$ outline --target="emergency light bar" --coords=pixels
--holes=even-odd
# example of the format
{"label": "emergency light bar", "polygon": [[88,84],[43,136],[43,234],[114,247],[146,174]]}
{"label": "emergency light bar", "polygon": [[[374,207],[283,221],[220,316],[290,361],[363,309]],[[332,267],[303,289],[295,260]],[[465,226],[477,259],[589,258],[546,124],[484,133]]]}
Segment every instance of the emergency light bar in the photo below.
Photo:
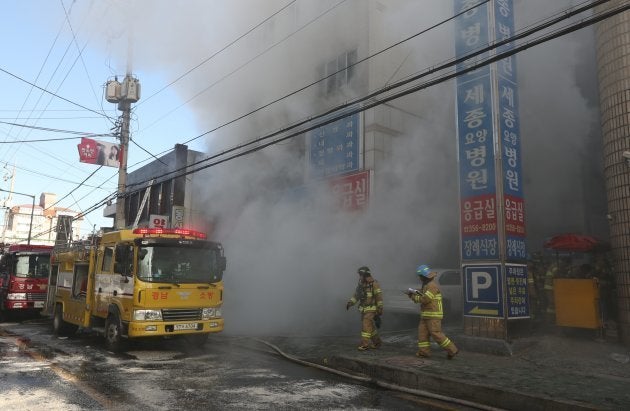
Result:
{"label": "emergency light bar", "polygon": [[137,228],[133,230],[133,234],[149,235],[170,234],[172,235],[191,236],[201,239],[206,239],[207,235],[204,233],[198,231],[186,229],[177,228],[173,229],[165,228]]}

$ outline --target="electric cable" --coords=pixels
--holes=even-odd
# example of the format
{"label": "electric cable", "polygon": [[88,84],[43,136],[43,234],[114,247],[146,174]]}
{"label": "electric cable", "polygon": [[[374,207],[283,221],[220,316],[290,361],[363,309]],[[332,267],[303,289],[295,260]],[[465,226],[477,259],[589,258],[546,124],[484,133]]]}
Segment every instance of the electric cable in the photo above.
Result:
{"label": "electric cable", "polygon": [[56,93],[52,92],[29,81],[17,75],[10,72],[4,68],[0,67],[0,72],[1,72],[20,81],[30,85],[39,90],[54,97],[66,102],[72,105],[93,113],[99,115],[99,117],[103,117],[111,120],[111,117],[89,108],[64,97],[63,97]]}
{"label": "electric cable", "polygon": [[203,89],[181,104],[155,120],[150,125],[143,129],[143,131],[148,129],[182,107],[186,105],[199,96],[204,93],[242,69],[277,46],[281,44],[322,17],[338,7],[348,0],[340,0],[340,1],[302,26],[301,27],[270,46],[241,65]]}
{"label": "electric cable", "polygon": [[297,1],[298,0],[292,0],[280,9],[232,41],[219,50],[203,60],[198,64],[185,72],[157,91],[144,99],[135,106],[137,107],[143,104],[155,96],[171,86],[197,69],[242,39],[267,22],[279,14]]}
{"label": "electric cable", "polygon": [[[260,150],[268,146],[337,120],[355,112],[359,112],[410,93],[412,93],[450,79],[488,64],[505,58],[542,43],[588,26],[627,10],[630,6],[626,5],[603,12],[589,19],[584,19],[580,22],[569,26],[563,29],[512,49],[500,53],[491,58],[476,63],[463,70],[415,86],[401,93],[390,96],[382,100],[377,100],[350,113],[343,113],[336,117],[307,129],[281,138],[208,165],[188,171],[181,175],[187,175],[249,153]],[[454,60],[446,66],[451,67],[480,54],[514,41],[517,37],[515,36],[496,43],[488,47]],[[439,67],[431,70],[404,82],[404,84],[433,73],[446,67]],[[221,156],[229,152],[245,147],[245,145],[241,145],[201,161],[193,165]],[[246,144],[248,145],[254,144],[284,132],[286,128],[277,132]],[[528,30],[526,36],[548,27],[553,23],[548,23],[538,26],[533,30]],[[573,16],[585,9],[577,9],[566,13],[562,20]],[[313,118],[320,118],[340,109],[348,107],[349,103]],[[372,94],[359,100],[374,98],[384,90]],[[592,7],[586,7],[589,9],[599,4],[603,4],[610,0],[595,1]],[[397,82],[384,91],[389,91],[400,86]],[[174,172],[170,172],[161,175],[156,178],[166,177]],[[146,180],[133,185],[140,185],[150,180]],[[518,38],[523,38],[526,34],[520,34]],[[295,129],[299,124],[290,127]],[[178,172],[185,168],[173,171]]]}
{"label": "electric cable", "polygon": [[[57,129],[30,125],[11,122],[0,121],[0,124],[5,124],[17,127],[21,127],[26,128],[37,130],[54,132],[68,134],[72,134],[85,136],[102,137],[116,137],[116,135],[111,133],[98,134],[96,133],[90,133],[82,131],[76,131]],[[5,143],[13,143],[16,141],[0,141],[0,144]]]}
{"label": "electric cable", "polygon": [[[107,119],[107,116],[103,109],[102,102],[103,100],[98,98],[94,89],[93,83],[83,57],[83,49],[80,49],[78,43],[77,38],[71,23],[69,16],[68,11],[65,6],[63,0],[60,0],[61,6],[64,12],[65,19],[72,35],[73,43],[76,46],[83,68],[88,80],[88,84],[90,85],[90,89],[97,103],[97,104],[101,103],[101,110]],[[71,7],[75,4],[72,2]]]}
{"label": "electric cable", "polygon": [[[264,54],[277,45],[280,44],[293,35],[306,27],[323,16],[339,6],[346,1],[342,0],[313,19],[291,34],[280,41],[276,43],[238,68],[225,77],[226,78],[230,76],[243,67],[263,54]],[[382,53],[402,43],[418,36],[455,18],[463,13],[469,11],[467,9],[456,15],[446,20],[424,30],[400,42],[396,43],[385,49],[356,63],[357,64]],[[220,51],[214,54],[215,55],[227,48],[232,44],[233,44],[264,23],[291,5],[294,2],[291,2],[274,14],[266,19],[258,25],[225,47]],[[343,70],[339,70],[336,72],[331,74],[316,82],[312,83],[301,89],[294,92],[287,96],[282,98],[286,98],[303,90],[328,78],[336,74]],[[214,56],[213,55],[197,66],[178,78],[173,83],[181,78],[185,75],[198,67],[203,64]],[[135,144],[153,157],[158,158],[152,154],[142,147],[138,145],[138,143],[133,140],[130,140]],[[261,110],[266,107],[280,100],[276,100],[256,110],[257,111]],[[478,7],[483,4],[487,3],[490,0],[484,0],[484,1],[470,8]],[[202,92],[204,92],[209,88],[205,88]],[[204,134],[195,138],[199,138],[206,134]],[[183,144],[185,144],[193,140],[189,140]],[[217,83],[215,82],[211,87]],[[232,121],[239,121],[237,119]],[[223,80],[222,78],[219,82]]]}
{"label": "electric cable", "polygon": [[[154,177],[154,184],[160,182],[160,178],[185,170],[182,174],[177,174],[177,176],[187,175],[224,162],[262,149],[281,141],[291,138],[333,122],[392,100],[451,79],[494,62],[510,56],[539,44],[567,34],[627,10],[630,5],[621,6],[615,9],[584,20],[587,23],[580,23],[572,24],[566,28],[542,37],[520,46],[500,52],[495,55],[474,63],[466,68],[408,89],[382,99],[376,100],[379,95],[393,90],[409,83],[436,73],[457,65],[482,54],[536,33],[566,19],[571,18],[599,4],[605,3],[611,0],[599,0],[591,5],[567,12],[550,22],[546,22],[522,33],[494,43],[488,46],[430,69],[408,79],[400,81],[348,103],[340,105],[323,113],[298,122],[262,137],[226,150],[189,165]],[[322,119],[367,100],[375,100],[359,108],[350,109],[314,125],[301,129],[296,132],[272,141],[238,153],[205,166],[193,169],[189,168],[225,155],[272,138],[318,119]],[[152,179],[147,179],[128,186],[145,184]]]}
{"label": "electric cable", "polygon": [[[14,167],[19,170],[25,171],[25,172],[55,180],[62,182],[73,184],[80,184],[74,181],[64,179],[59,177],[46,174],[26,168],[14,165],[10,166]],[[101,186],[92,186],[84,184],[82,185],[93,188],[101,189],[109,191]],[[0,164],[4,164],[4,168],[10,165],[8,162],[0,161]]]}
{"label": "electric cable", "polygon": [[377,52],[357,61],[322,78],[308,84],[296,90],[269,102],[234,119],[222,124],[217,127],[182,143],[186,144],[227,126],[249,116],[287,98],[297,94],[334,76],[348,69],[363,63],[417,37],[443,25],[468,12],[489,2],[491,0],[484,0],[479,3],[431,26],[424,29]]}
{"label": "electric cable", "polygon": [[[481,2],[429,27],[422,30],[379,51],[332,73],[283,96],[269,102],[253,110],[246,113],[202,134],[185,141],[180,144],[187,144],[204,136],[227,126],[245,118],[274,104],[299,93],[330,78],[346,70],[384,53],[400,45],[451,21],[456,18],[468,12],[489,2],[491,0],[482,0]],[[160,118],[163,118],[183,105],[187,104],[190,100],[184,103]],[[163,155],[173,149],[166,149],[156,155]],[[131,165],[134,166],[149,160],[145,159]],[[152,124],[145,128],[149,128]]]}

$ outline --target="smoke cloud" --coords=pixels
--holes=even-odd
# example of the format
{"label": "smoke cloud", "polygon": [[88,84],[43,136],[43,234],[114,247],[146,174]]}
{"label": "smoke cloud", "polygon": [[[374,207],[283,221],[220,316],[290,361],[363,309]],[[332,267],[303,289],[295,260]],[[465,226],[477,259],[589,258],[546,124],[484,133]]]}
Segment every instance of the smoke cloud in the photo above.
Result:
{"label": "smoke cloud", "polygon": [[[214,221],[216,238],[223,242],[228,259],[225,299],[226,332],[240,333],[323,333],[346,334],[356,332],[356,316],[345,312],[344,305],[355,289],[358,266],[368,265],[383,288],[401,288],[415,281],[415,266],[421,263],[445,267],[459,266],[459,210],[454,101],[455,85],[451,82],[393,101],[365,114],[365,126],[382,125],[389,137],[374,146],[380,159],[374,172],[370,208],[362,212],[341,212],[325,185],[308,179],[308,141],[303,136],[209,169],[194,177],[208,221]],[[209,130],[321,78],[326,63],[355,48],[359,60],[452,15],[451,2],[399,0],[379,1],[346,0],[340,1],[295,2],[271,20],[172,86],[195,116],[199,130]],[[565,231],[586,231],[600,236],[606,233],[600,217],[604,200],[597,167],[592,166],[600,147],[594,91],[593,53],[591,28],[558,40],[518,55],[524,180],[529,249],[540,250],[544,238]],[[132,1],[95,2],[85,15],[102,20],[94,25],[106,40],[102,47],[118,57],[121,67],[130,65],[120,47],[120,25],[104,26],[102,16],[135,16],[133,35],[133,68],[161,72],[165,79],[175,79],[290,2],[286,1],[190,2]],[[320,84],[209,135],[206,142],[209,155],[243,143],[442,62],[453,55],[452,25],[446,25],[356,67],[355,80],[332,95],[325,95]],[[571,1],[515,1],[516,27],[526,27],[553,11],[563,10]]]}

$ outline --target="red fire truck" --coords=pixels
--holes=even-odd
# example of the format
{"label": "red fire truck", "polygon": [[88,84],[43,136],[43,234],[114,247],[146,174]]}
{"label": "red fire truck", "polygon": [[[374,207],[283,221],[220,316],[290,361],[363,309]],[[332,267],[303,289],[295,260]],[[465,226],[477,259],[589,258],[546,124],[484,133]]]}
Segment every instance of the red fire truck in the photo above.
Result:
{"label": "red fire truck", "polygon": [[10,313],[38,313],[43,307],[46,299],[48,278],[50,270],[50,258],[53,247],[42,245],[12,245],[0,256],[0,319]]}

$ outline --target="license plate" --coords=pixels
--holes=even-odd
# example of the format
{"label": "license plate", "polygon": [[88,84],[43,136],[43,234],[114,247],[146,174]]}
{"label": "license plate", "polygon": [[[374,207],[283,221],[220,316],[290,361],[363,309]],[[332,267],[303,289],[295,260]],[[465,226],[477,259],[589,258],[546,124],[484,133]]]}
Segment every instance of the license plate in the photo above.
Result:
{"label": "license plate", "polygon": [[34,308],[43,308],[44,306],[44,301],[35,301],[34,304]]}
{"label": "license plate", "polygon": [[196,330],[198,325],[197,323],[189,323],[185,324],[174,324],[173,328],[175,331],[180,330]]}

